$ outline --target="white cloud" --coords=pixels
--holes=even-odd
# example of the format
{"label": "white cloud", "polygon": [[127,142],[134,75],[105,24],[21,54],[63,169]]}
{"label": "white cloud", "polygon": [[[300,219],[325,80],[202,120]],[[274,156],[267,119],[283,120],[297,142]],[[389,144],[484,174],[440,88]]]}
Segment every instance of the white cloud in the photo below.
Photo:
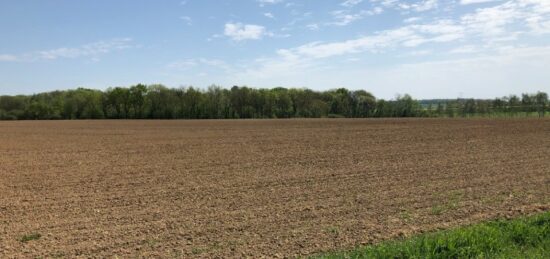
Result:
{"label": "white cloud", "polygon": [[287,50],[295,54],[303,56],[307,58],[323,58],[361,52],[367,51],[374,52],[382,51],[388,48],[399,46],[412,47],[431,42],[448,42],[457,40],[463,38],[465,34],[464,28],[460,25],[451,20],[440,20],[432,23],[420,25],[413,24],[390,30],[381,31],[373,35],[361,37],[356,39],[339,42],[328,43],[314,42]]}
{"label": "white cloud", "polygon": [[319,24],[313,23],[311,24],[306,25],[306,29],[307,28],[310,30],[316,31],[320,29],[320,28]]}
{"label": "white cloud", "polygon": [[208,67],[215,68],[228,71],[230,68],[228,64],[225,61],[217,59],[199,58],[197,59],[188,59],[175,61],[170,63],[166,65],[166,68],[173,70],[181,71],[185,71],[202,66],[206,66]]}
{"label": "white cloud", "polygon": [[346,0],[340,4],[343,6],[346,7],[352,7],[364,1],[362,0]]}
{"label": "white cloud", "polygon": [[412,23],[417,22],[423,19],[421,18],[423,17],[410,17],[402,21],[405,23]]}
{"label": "white cloud", "polygon": [[[312,63],[308,60],[303,59],[298,55],[287,50],[278,50],[278,58],[262,58],[255,60],[252,64],[247,64],[244,68],[233,75],[231,75],[233,81],[237,83],[243,82],[245,81],[258,79],[261,81],[257,83],[260,85],[260,82],[269,79],[278,76],[276,75],[286,76],[293,75],[297,76],[302,75],[304,71],[312,67]],[[271,84],[275,82],[269,82]]]}
{"label": "white cloud", "polygon": [[521,5],[531,6],[531,10],[527,11],[525,17],[525,21],[530,29],[532,33],[539,34],[543,34],[550,33],[550,1],[544,0],[520,0],[519,3]]}
{"label": "white cloud", "polygon": [[456,54],[463,54],[476,53],[482,50],[478,47],[474,45],[465,45],[453,49],[449,51],[449,53]]}
{"label": "white cloud", "polygon": [[376,15],[382,13],[384,9],[377,7],[374,8],[370,10],[362,10],[358,12],[354,13],[350,13],[350,11],[348,10],[339,10],[333,11],[330,13],[333,17],[334,21],[326,23],[326,25],[346,26],[347,25],[355,21],[363,19],[368,16]]}
{"label": "white cloud", "polygon": [[410,56],[425,56],[433,53],[433,51],[429,50],[415,50],[417,51],[412,51],[407,54]]}
{"label": "white cloud", "polygon": [[252,40],[258,40],[265,36],[272,36],[272,33],[267,32],[264,26],[250,24],[234,23],[225,23],[224,35],[230,38],[235,41]]}
{"label": "white cloud", "polygon": [[312,18],[312,12],[303,12],[303,13],[296,10],[292,10],[291,13],[291,14],[296,17],[294,18],[289,22],[286,25],[286,27],[284,27],[284,30],[291,30],[293,26],[299,23],[303,22],[307,20],[311,20]]}
{"label": "white cloud", "polygon": [[284,0],[257,0],[257,3],[258,1],[261,7],[262,5],[262,7],[269,4],[276,4],[284,2]]}
{"label": "white cloud", "polygon": [[410,1],[388,0],[371,0],[371,2],[379,4],[384,7],[406,12],[422,12],[431,10],[437,8],[439,4],[439,0],[430,0]]}
{"label": "white cloud", "polygon": [[19,60],[17,56],[8,54],[1,54],[0,57],[0,62],[4,61],[5,62],[12,62],[17,61]]}
{"label": "white cloud", "polygon": [[38,57],[41,59],[46,59],[50,60],[62,58],[68,58],[91,57],[96,57],[99,55],[108,53],[114,50],[119,50],[126,49],[132,47],[131,42],[132,40],[128,38],[122,39],[116,39],[108,41],[101,41],[84,45],[80,47],[76,48],[61,48],[50,50],[42,51],[38,52]]}
{"label": "white cloud", "polygon": [[[430,23],[420,24],[410,24],[394,29],[380,31],[372,35],[344,41],[330,43],[312,42],[286,51],[308,58],[323,58],[367,51],[374,52],[384,51],[389,48],[402,46],[409,47],[414,47],[431,42],[435,43],[450,42],[472,37],[483,36],[488,42],[501,41],[507,41],[515,39],[518,35],[512,31],[507,30],[506,25],[520,21],[524,21],[534,31],[541,33],[550,33],[550,19],[547,15],[550,11],[550,1],[540,0],[520,0],[511,1],[492,7],[478,9],[455,20],[447,19],[436,20]],[[333,12],[333,16],[341,18],[334,25],[345,25],[360,18],[358,15],[351,15],[342,10]],[[415,17],[404,21],[411,22],[419,20]],[[382,4],[399,4],[396,2],[382,2]],[[435,3],[438,1],[423,1],[420,3]],[[317,27],[311,26],[312,30]]]}
{"label": "white cloud", "polygon": [[197,66],[197,62],[193,59],[189,59],[187,60],[183,60],[175,61],[171,63],[169,63],[166,67],[170,69],[181,71],[187,70]]}
{"label": "white cloud", "polygon": [[505,26],[513,23],[522,16],[520,7],[518,9],[515,2],[507,2],[507,3],[493,7],[478,9],[473,13],[462,16],[462,23],[473,31],[490,36],[495,36],[506,32]]}
{"label": "white cloud", "polygon": [[472,13],[464,15],[461,19],[462,24],[467,27],[469,31],[487,38],[492,38],[503,37],[513,39],[521,34],[530,33],[541,34],[550,33],[550,1],[544,0],[517,0],[510,1],[494,6],[476,9],[476,11]]}
{"label": "white cloud", "polygon": [[188,16],[181,16],[180,19],[186,22],[186,24],[190,26],[191,24],[192,26],[192,18]]}
{"label": "white cloud", "polygon": [[499,1],[501,0],[460,0],[460,4],[463,5],[475,4],[484,3]]}
{"label": "white cloud", "polygon": [[293,2],[289,2],[285,4],[285,8],[289,8],[292,7],[297,6],[297,4]]}
{"label": "white cloud", "polygon": [[268,12],[262,14],[264,15],[264,16],[271,19],[274,19],[275,17],[272,13]]}
{"label": "white cloud", "polygon": [[406,3],[400,3],[399,2],[398,7],[404,10],[413,10],[417,12],[421,12],[430,10],[436,8],[438,5],[438,0],[425,0],[423,1],[422,1],[410,4]]}
{"label": "white cloud", "polygon": [[363,16],[361,13],[357,13],[351,14],[346,11],[342,10],[337,10],[339,11],[334,11],[330,14],[334,17],[335,21],[328,23],[328,24],[332,25],[343,26],[347,25],[355,21],[363,18]]}
{"label": "white cloud", "polygon": [[119,39],[115,39],[104,41],[100,41],[83,45],[79,47],[63,47],[55,49],[32,52],[19,55],[5,54],[0,56],[0,61],[15,61],[30,62],[42,60],[72,59],[81,58],[89,58],[95,62],[99,61],[99,56],[118,50],[121,50],[136,47],[136,46],[132,44],[132,39],[128,38],[121,38]]}
{"label": "white cloud", "polygon": [[544,18],[544,17],[537,15],[533,15],[531,16],[526,18],[526,21],[529,27],[533,33],[538,34],[545,34],[550,33],[550,20]]}

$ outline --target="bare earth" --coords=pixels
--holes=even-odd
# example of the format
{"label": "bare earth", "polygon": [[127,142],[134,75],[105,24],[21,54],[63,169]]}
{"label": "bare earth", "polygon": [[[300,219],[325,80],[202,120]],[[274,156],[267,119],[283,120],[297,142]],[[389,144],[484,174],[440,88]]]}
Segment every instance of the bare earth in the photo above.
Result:
{"label": "bare earth", "polygon": [[[0,258],[41,257],[263,257],[290,257],[347,248],[427,231],[467,224],[498,217],[509,217],[550,210],[550,119],[463,119],[311,120],[162,121],[80,121],[0,122]],[[40,239],[21,242],[22,236],[40,233]]]}

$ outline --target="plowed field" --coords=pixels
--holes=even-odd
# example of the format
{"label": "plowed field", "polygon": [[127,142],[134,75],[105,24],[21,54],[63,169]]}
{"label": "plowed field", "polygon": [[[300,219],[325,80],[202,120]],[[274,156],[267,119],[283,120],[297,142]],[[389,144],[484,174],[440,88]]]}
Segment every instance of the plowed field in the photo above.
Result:
{"label": "plowed field", "polygon": [[510,217],[550,209],[550,119],[402,119],[372,120],[315,120],[155,121],[50,121],[0,122],[0,258],[57,257],[263,257],[290,257],[346,248],[427,231],[468,224],[498,217]]}

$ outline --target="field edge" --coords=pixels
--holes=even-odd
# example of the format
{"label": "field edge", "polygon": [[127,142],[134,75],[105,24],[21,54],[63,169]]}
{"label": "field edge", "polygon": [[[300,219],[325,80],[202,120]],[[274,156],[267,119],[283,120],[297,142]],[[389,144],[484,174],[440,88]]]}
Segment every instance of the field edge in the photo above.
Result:
{"label": "field edge", "polygon": [[487,257],[496,258],[543,258],[550,255],[550,209],[546,211],[511,219],[497,219],[451,229],[436,231],[396,240],[389,240],[376,244],[360,247],[345,251],[335,251],[314,255],[308,258],[322,259],[345,258],[483,258]]}

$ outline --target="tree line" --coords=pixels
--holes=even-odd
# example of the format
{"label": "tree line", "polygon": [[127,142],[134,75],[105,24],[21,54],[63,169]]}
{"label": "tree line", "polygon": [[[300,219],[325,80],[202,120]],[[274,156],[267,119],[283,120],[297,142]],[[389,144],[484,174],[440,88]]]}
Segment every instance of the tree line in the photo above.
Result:
{"label": "tree line", "polygon": [[363,90],[352,91],[344,88],[322,91],[301,88],[285,88],[259,89],[235,86],[229,89],[216,86],[211,86],[206,89],[200,89],[192,87],[170,88],[158,84],[152,85],[140,84],[128,87],[113,87],[104,91],[92,89],[81,88],[70,90],[46,92],[32,95],[0,96],[0,120],[68,119],[228,119],[251,118],[310,118],[333,117],[363,118],[368,117],[434,117],[445,116],[449,117],[501,113],[533,113],[543,115],[548,105],[548,94],[541,92],[534,94],[523,94],[522,97],[512,96],[490,100],[463,99],[449,100],[433,100],[419,101],[414,99],[409,95],[400,95],[392,100],[377,99],[373,94]]}

